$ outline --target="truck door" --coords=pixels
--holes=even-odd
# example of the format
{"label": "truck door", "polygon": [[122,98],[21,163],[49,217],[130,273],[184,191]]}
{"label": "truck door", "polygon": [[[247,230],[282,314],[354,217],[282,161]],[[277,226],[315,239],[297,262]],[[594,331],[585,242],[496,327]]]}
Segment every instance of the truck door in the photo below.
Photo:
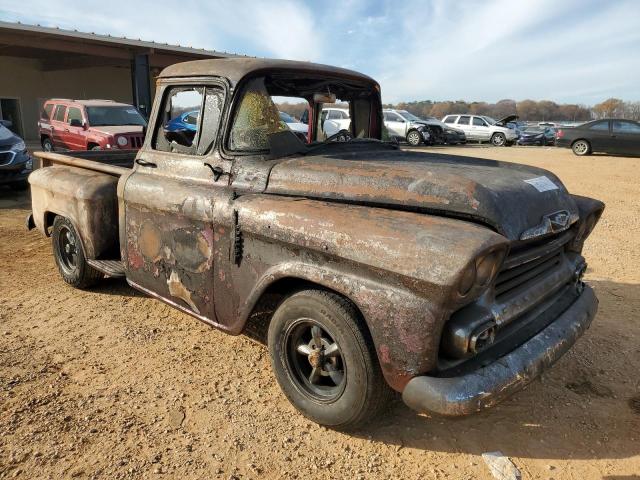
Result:
{"label": "truck door", "polygon": [[490,128],[486,121],[480,117],[474,116],[472,120],[471,130],[473,131],[473,138],[480,140],[489,140],[491,136]]}
{"label": "truck door", "polygon": [[606,151],[609,149],[611,142],[610,120],[604,120],[593,124],[589,128],[588,140],[591,142],[592,151]]}
{"label": "truck door", "polygon": [[[222,159],[215,148],[226,91],[221,83],[164,86],[159,93],[162,102],[156,102],[145,144],[138,154],[133,172],[125,182],[121,200],[124,204],[125,239],[121,238],[121,248],[127,271],[127,279],[135,287],[209,323],[217,323],[213,302],[213,277],[215,254],[214,232],[220,216],[217,212],[227,204],[230,197],[229,178],[230,162]],[[195,129],[174,120],[186,112],[195,112],[197,122]]]}
{"label": "truck door", "polygon": [[619,120],[612,120],[612,139],[613,143],[609,149],[610,152],[615,153],[629,154],[636,155],[640,155],[640,124],[631,121]]}
{"label": "truck door", "polygon": [[81,109],[71,106],[68,109],[65,128],[62,135],[65,148],[72,150],[86,150],[86,145],[83,115]]}
{"label": "truck door", "polygon": [[50,123],[51,135],[51,140],[55,148],[66,148],[64,142],[63,133],[66,127],[65,121],[67,108],[65,105],[56,105],[53,116]]}
{"label": "truck door", "polygon": [[385,112],[384,115],[385,121],[385,125],[389,131],[391,135],[405,140],[406,134],[406,128],[407,124],[403,118],[399,115],[394,112]]}
{"label": "truck door", "polygon": [[478,140],[478,137],[475,136],[475,132],[471,128],[470,123],[471,117],[467,115],[461,115],[458,120],[456,125],[460,130],[464,131],[468,139],[473,140]]}

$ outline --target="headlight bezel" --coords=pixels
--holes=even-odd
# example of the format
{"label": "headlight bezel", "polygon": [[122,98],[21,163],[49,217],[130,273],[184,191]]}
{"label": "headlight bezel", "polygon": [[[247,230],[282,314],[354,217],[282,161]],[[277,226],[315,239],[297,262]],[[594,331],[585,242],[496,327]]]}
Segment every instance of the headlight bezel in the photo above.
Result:
{"label": "headlight bezel", "polygon": [[500,246],[486,251],[478,255],[468,264],[460,275],[455,290],[458,301],[465,301],[474,298],[483,292],[492,285],[507,254],[507,247]]}

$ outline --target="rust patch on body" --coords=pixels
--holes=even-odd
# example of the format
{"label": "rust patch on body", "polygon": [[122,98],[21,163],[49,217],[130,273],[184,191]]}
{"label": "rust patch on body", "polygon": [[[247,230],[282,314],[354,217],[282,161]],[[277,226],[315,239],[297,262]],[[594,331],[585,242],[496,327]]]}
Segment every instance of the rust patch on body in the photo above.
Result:
{"label": "rust patch on body", "polygon": [[178,298],[184,301],[195,313],[199,314],[200,312],[198,308],[192,299],[191,293],[182,283],[178,275],[175,271],[172,271],[168,280],[167,279],[167,283],[169,290],[170,295],[174,297]]}

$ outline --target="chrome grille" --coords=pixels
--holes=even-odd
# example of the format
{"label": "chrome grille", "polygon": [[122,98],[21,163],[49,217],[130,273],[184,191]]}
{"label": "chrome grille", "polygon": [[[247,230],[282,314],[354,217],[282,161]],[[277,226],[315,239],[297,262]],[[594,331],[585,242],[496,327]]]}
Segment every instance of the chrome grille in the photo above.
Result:
{"label": "chrome grille", "polygon": [[496,279],[495,288],[496,299],[509,294],[523,291],[540,278],[560,265],[564,254],[565,246],[572,238],[573,232],[564,232],[563,234],[553,237],[544,243],[522,248],[509,255],[505,261]]}

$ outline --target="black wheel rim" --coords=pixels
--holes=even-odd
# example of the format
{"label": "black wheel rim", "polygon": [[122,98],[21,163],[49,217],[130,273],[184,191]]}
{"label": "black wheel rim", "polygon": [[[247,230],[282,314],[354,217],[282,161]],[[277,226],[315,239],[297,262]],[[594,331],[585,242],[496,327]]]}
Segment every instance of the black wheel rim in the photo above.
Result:
{"label": "black wheel rim", "polygon": [[287,367],[298,390],[318,401],[325,402],[331,402],[338,398],[343,393],[346,383],[346,366],[343,360],[340,347],[331,334],[321,325],[312,319],[302,318],[293,323],[288,329],[284,337]]}
{"label": "black wheel rim", "polygon": [[59,230],[58,241],[58,248],[61,267],[68,273],[72,273],[77,268],[78,260],[78,251],[79,245],[75,233],[69,228],[64,226]]}

